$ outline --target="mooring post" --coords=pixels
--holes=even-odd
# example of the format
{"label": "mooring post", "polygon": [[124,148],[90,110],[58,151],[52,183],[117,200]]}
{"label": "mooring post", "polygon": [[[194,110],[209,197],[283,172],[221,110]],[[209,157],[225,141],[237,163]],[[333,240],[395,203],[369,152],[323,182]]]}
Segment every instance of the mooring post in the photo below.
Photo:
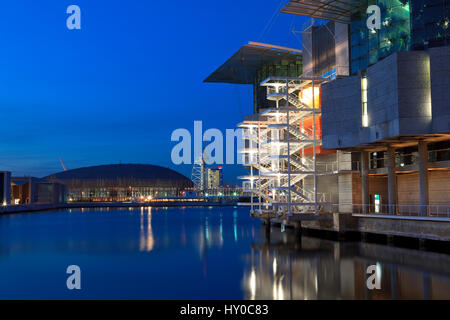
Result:
{"label": "mooring post", "polygon": [[394,235],[387,235],[387,244],[393,246],[395,243],[395,239]]}
{"label": "mooring post", "polygon": [[301,221],[294,223],[294,229],[296,240],[301,243],[302,239],[302,230]]}
{"label": "mooring post", "polygon": [[270,219],[266,219],[265,222],[265,236],[267,241],[270,241],[270,237],[271,225]]}
{"label": "mooring post", "polygon": [[337,240],[340,241],[344,241],[348,238],[345,236],[347,236],[345,232],[341,231],[340,230],[337,234]]}
{"label": "mooring post", "polygon": [[361,241],[364,242],[368,242],[368,234],[364,232],[363,231],[360,235],[361,237]]}
{"label": "mooring post", "polygon": [[426,249],[426,245],[427,245],[426,239],[422,238],[420,238],[419,241],[419,250],[424,250]]}

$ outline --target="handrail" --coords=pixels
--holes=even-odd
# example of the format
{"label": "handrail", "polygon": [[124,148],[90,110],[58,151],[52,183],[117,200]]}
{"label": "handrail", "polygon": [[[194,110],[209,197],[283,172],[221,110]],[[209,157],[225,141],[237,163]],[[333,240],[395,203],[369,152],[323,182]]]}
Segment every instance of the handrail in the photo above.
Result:
{"label": "handrail", "polygon": [[433,204],[429,205],[407,204],[399,204],[395,205],[385,204],[375,205],[377,204],[371,204],[365,205],[359,204],[361,205],[352,205],[352,213],[369,214],[375,214],[379,215],[382,214],[398,216],[404,216],[427,217],[450,217],[450,204]]}

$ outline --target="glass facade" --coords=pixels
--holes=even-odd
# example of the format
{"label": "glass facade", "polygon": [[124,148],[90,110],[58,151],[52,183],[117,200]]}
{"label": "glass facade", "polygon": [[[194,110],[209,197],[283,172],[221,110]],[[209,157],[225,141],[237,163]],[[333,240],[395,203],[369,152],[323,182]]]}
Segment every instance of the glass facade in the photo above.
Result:
{"label": "glass facade", "polygon": [[450,45],[450,0],[368,0],[363,8],[367,8],[370,5],[378,5],[381,10],[381,30],[368,30],[366,23],[368,16],[364,9],[353,15],[350,26],[351,66],[351,73],[355,74],[360,71],[397,51],[419,50],[431,47]]}
{"label": "glass facade", "polygon": [[299,77],[302,73],[302,57],[300,56],[295,60],[282,60],[278,62],[270,64],[264,64],[258,72],[254,80],[254,112],[258,113],[261,108],[274,107],[274,102],[266,99],[267,93],[266,87],[261,87],[260,84],[261,82],[270,77]]}
{"label": "glass facade", "polygon": [[446,0],[411,0],[411,25],[413,37],[412,44],[413,49],[422,49],[428,47],[432,47],[450,45],[450,1]]}
{"label": "glass facade", "polygon": [[[320,75],[324,77],[327,73],[328,75],[332,69],[336,67],[336,54],[335,29],[335,23],[331,21],[324,25],[318,26],[313,26],[308,31],[312,32],[312,53],[313,71],[314,75]],[[304,53],[308,54],[308,50],[305,50]]]}
{"label": "glass facade", "polygon": [[352,21],[350,27],[351,65],[351,73],[355,74],[360,70],[364,70],[369,66],[397,51],[406,51],[411,49],[411,36],[410,5],[409,0],[369,0],[363,8],[367,8],[370,5],[378,5],[381,10],[381,30],[369,30],[366,23],[368,16],[364,9],[352,16]]}
{"label": "glass facade", "polygon": [[138,199],[152,197],[176,197],[182,194],[182,188],[166,187],[111,187],[107,187],[93,186],[91,187],[69,187],[69,192],[68,197],[70,202],[123,202],[130,201],[133,199]]}
{"label": "glass facade", "polygon": [[[428,161],[431,163],[446,161],[450,161],[450,141],[446,140],[447,141],[436,142],[428,144]],[[419,154],[417,146],[413,146],[401,148],[396,150],[396,167],[402,167],[410,165],[416,165],[419,160]],[[384,151],[378,151],[370,154],[370,169],[374,169],[385,168],[387,164],[387,156]]]}

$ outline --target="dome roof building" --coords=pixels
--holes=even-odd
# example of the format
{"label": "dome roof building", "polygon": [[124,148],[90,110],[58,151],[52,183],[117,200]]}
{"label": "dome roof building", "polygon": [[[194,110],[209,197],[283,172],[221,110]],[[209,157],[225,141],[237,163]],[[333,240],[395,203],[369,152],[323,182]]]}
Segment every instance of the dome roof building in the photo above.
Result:
{"label": "dome roof building", "polygon": [[192,181],[183,175],[173,170],[159,166],[143,164],[116,164],[114,165],[104,165],[80,168],[61,172],[47,176],[45,179],[63,184],[68,186],[69,200],[76,201],[127,201],[136,198],[166,196],[178,196],[182,189],[193,187]]}

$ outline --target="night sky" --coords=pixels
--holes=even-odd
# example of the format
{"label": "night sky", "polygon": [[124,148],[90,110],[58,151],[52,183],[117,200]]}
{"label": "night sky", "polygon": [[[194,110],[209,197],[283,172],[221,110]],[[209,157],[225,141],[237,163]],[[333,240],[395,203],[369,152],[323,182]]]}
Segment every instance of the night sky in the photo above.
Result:
{"label": "night sky", "polygon": [[[176,166],[171,163],[170,154],[175,143],[170,141],[171,132],[179,127],[193,130],[193,120],[203,120],[203,128],[235,128],[245,115],[252,112],[251,87],[220,84],[204,84],[203,80],[249,40],[301,48],[300,42],[290,31],[294,25],[299,29],[306,19],[281,13],[271,21],[277,8],[288,1],[268,0],[224,1],[210,0],[189,1],[99,0],[21,0],[17,1],[3,1],[0,7],[0,109],[0,170],[11,170],[15,176],[28,175],[40,177],[63,170],[58,158],[62,157],[68,169],[93,165],[117,163],[140,163],[155,164],[172,168],[190,177],[192,166]],[[81,7],[81,30],[68,30],[66,26],[66,8],[73,3]],[[240,165],[225,166],[225,182],[237,182],[236,176],[244,172]]]}

